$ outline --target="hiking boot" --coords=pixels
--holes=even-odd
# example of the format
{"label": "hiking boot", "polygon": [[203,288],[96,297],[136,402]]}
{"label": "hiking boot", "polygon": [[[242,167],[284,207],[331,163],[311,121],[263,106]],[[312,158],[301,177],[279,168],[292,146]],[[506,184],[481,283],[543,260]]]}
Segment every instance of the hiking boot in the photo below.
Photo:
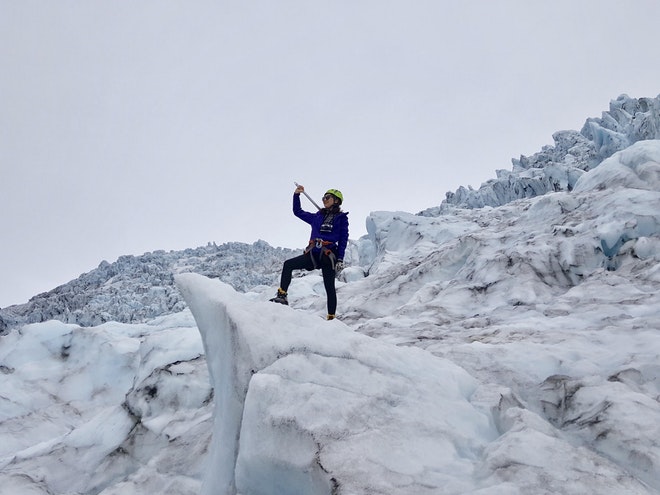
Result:
{"label": "hiking boot", "polygon": [[335,319],[335,314],[328,314],[326,318],[326,320],[331,320]]}
{"label": "hiking boot", "polygon": [[279,303],[281,304],[288,305],[287,292],[283,290],[280,288],[278,288],[277,295],[273,298],[269,300],[272,302]]}

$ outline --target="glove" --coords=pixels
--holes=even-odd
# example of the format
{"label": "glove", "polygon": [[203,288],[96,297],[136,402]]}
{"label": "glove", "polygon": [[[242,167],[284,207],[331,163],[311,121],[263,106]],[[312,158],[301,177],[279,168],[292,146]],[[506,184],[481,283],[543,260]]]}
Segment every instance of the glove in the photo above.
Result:
{"label": "glove", "polygon": [[338,260],[335,264],[335,270],[337,276],[344,268],[344,264],[343,260]]}

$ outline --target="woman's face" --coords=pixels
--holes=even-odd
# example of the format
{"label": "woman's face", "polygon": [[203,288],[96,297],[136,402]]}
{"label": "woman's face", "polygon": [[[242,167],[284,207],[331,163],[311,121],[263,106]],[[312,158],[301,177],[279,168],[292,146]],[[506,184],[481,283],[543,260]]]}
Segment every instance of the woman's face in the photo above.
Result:
{"label": "woman's face", "polygon": [[335,202],[335,198],[333,195],[329,194],[325,194],[322,198],[324,207],[329,208],[333,206]]}

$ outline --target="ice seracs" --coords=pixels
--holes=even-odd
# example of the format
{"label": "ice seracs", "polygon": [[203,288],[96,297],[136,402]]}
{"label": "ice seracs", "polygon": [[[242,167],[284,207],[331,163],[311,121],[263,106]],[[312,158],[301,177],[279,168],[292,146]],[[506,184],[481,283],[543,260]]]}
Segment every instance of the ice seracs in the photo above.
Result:
{"label": "ice seracs", "polygon": [[498,170],[496,179],[489,180],[476,189],[461,187],[456,191],[448,193],[441,206],[426,210],[423,214],[433,215],[453,205],[463,208],[480,208],[486,206],[500,206],[519,199],[535,197],[550,192],[571,191],[583,173],[597,167],[605,159],[639,141],[660,139],[660,96],[653,98],[631,98],[625,94],[610,102],[610,108],[599,118],[588,118],[580,132],[573,130],[559,131],[553,134],[554,146],[546,146],[539,152],[529,157],[522,156],[513,160],[512,171]]}
{"label": "ice seracs", "polygon": [[660,150],[657,139],[638,142],[605,160],[595,169],[578,180],[575,186],[575,192],[582,192],[600,190],[608,188],[622,188],[639,189],[653,191],[660,191]]}
{"label": "ice seracs", "polygon": [[193,272],[221,279],[242,292],[261,284],[269,285],[279,278],[278,265],[298,251],[273,247],[264,241],[258,241],[251,244],[232,242],[219,245],[213,243],[197,248],[178,251],[155,251],[138,256],[126,255],[111,263],[103,260],[98,267],[51,291],[34,296],[27,303],[0,309],[0,335],[23,324],[52,320],[57,320],[86,327],[96,326],[108,321],[116,321],[124,323],[142,323],[167,314],[177,313],[185,308],[181,295],[174,285],[173,274],[184,272]]}

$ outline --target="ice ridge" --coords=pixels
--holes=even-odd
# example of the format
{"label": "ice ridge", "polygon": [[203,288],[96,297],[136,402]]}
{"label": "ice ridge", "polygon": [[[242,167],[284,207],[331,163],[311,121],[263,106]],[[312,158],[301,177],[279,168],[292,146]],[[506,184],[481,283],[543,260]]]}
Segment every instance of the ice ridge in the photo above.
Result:
{"label": "ice ridge", "polygon": [[290,249],[276,248],[261,240],[251,244],[233,242],[220,245],[210,242],[207,246],[177,251],[156,251],[137,256],[122,256],[112,263],[104,261],[96,268],[61,286],[33,297],[27,303],[0,309],[0,334],[20,325],[55,320],[87,327],[96,326],[108,321],[115,321],[123,323],[141,323],[159,316],[178,312],[185,308],[185,303],[174,284],[173,274],[184,272],[192,272],[223,280],[243,292],[260,285],[272,285],[278,277],[282,262],[297,252]]}
{"label": "ice ridge", "polygon": [[441,205],[421,212],[424,216],[435,216],[453,207],[468,208],[497,207],[519,199],[536,197],[550,192],[571,191],[583,173],[596,167],[607,158],[639,141],[660,139],[660,97],[635,99],[624,94],[609,103],[609,111],[603,112],[601,118],[588,118],[580,131],[564,130],[553,133],[554,146],[544,146],[540,152],[528,157],[521,155],[519,159],[512,159],[513,170],[496,170],[496,178],[483,183],[478,190],[461,186],[456,192],[448,192]]}

